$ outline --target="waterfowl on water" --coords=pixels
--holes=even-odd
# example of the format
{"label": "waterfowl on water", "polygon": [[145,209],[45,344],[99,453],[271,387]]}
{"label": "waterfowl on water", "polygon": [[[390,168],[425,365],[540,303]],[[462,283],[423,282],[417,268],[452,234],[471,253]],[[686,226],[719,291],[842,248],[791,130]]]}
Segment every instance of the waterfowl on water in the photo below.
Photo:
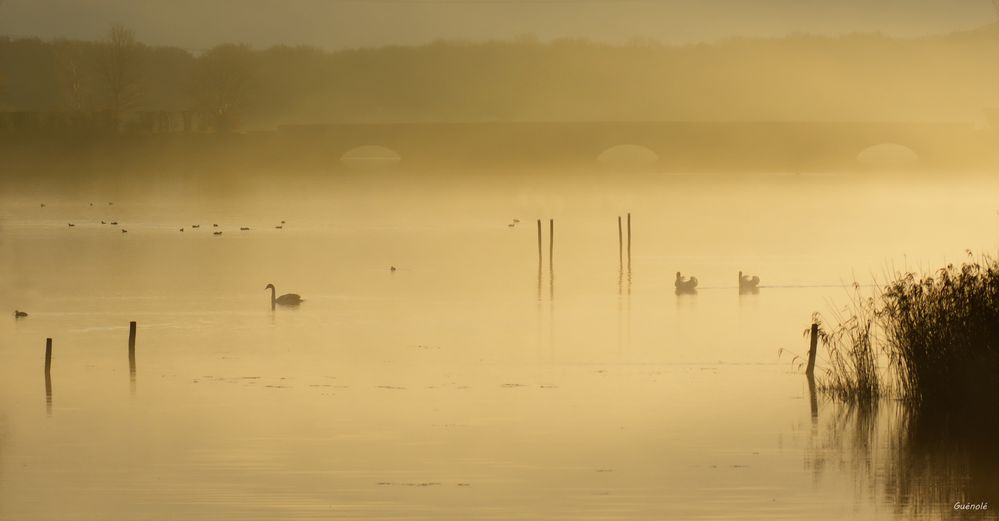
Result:
{"label": "waterfowl on water", "polygon": [[676,272],[675,287],[677,293],[694,293],[698,284],[698,281],[696,277],[692,276],[688,279],[683,278],[680,272]]}
{"label": "waterfowl on water", "polygon": [[271,289],[271,298],[272,308],[276,305],[293,306],[300,304],[304,301],[303,300],[300,295],[292,293],[276,296],[276,290],[274,284],[268,284],[265,289]]}
{"label": "waterfowl on water", "polygon": [[221,236],[223,232],[221,231],[216,231],[212,233],[216,236]]}
{"label": "waterfowl on water", "polygon": [[200,224],[195,224],[190,227],[194,228],[200,228]]}
{"label": "waterfowl on water", "polygon": [[740,291],[755,291],[759,289],[760,280],[758,276],[744,276],[740,270],[739,275],[739,287]]}
{"label": "waterfowl on water", "polygon": [[251,229],[248,227],[241,227],[240,230],[243,231],[248,231]]}
{"label": "waterfowl on water", "polygon": [[46,204],[45,203],[41,203],[40,206],[40,208],[45,208],[46,206]]}
{"label": "waterfowl on water", "polygon": [[217,227],[220,225],[216,224],[213,224],[213,227]]}
{"label": "waterfowl on water", "polygon": [[113,221],[109,223],[112,225],[118,225],[118,222],[117,221]]}
{"label": "waterfowl on water", "polygon": [[274,229],[283,229],[283,225],[278,225],[274,227],[276,228]]}
{"label": "waterfowl on water", "polygon": [[68,227],[75,227],[75,224],[73,223],[68,223]]}
{"label": "waterfowl on water", "polygon": [[180,232],[184,232],[184,228],[180,228],[179,230]]}
{"label": "waterfowl on water", "polygon": [[100,222],[102,225],[106,225],[107,223],[106,221],[102,220]]}
{"label": "waterfowl on water", "polygon": [[121,229],[121,233],[126,233],[129,232],[125,229]]}
{"label": "waterfowl on water", "polygon": [[390,266],[390,271],[393,272],[397,271],[397,268],[393,265],[394,266]]}
{"label": "waterfowl on water", "polygon": [[19,310],[15,310],[14,314],[15,318],[21,318],[28,317],[28,313]]}

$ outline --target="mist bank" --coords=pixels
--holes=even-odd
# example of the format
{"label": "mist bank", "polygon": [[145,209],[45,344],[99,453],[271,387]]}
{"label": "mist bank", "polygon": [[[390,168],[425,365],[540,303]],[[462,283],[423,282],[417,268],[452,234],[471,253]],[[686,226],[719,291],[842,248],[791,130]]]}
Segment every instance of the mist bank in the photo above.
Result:
{"label": "mist bank", "polygon": [[[146,46],[138,33],[130,59],[134,81],[128,111],[230,111],[231,126],[241,129],[272,129],[282,124],[357,122],[591,121],[945,121],[983,122],[982,108],[999,105],[999,37],[994,26],[973,31],[910,39],[867,34],[826,37],[799,35],[770,39],[737,38],[711,44],[666,47],[649,41],[620,46],[577,40],[483,42],[441,42],[419,46],[326,51],[307,47],[274,47],[260,50],[238,45],[224,46],[196,54],[179,48]],[[97,111],[109,109],[108,88],[100,67],[108,42],[0,38],[0,111]]]}

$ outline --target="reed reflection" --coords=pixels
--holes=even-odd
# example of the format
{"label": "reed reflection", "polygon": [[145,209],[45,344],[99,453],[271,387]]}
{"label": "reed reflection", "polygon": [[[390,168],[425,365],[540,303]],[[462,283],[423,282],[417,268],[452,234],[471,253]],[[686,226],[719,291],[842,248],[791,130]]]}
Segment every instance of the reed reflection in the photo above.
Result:
{"label": "reed reflection", "polygon": [[930,518],[957,519],[972,516],[976,519],[999,519],[996,503],[999,498],[999,449],[995,442],[999,432],[999,421],[993,411],[983,410],[920,407],[914,408],[895,402],[875,402],[863,404],[836,403],[820,419],[825,428],[813,435],[812,445],[806,453],[807,463],[818,481],[828,470],[830,461],[849,471],[859,490],[867,490],[870,496],[857,501],[874,500],[891,507],[895,514],[907,518]]}

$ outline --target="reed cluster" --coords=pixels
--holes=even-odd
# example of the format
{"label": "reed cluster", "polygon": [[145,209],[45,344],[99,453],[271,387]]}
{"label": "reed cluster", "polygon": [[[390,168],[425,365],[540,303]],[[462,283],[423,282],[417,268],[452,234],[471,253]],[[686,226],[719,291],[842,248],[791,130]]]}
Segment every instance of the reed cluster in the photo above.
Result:
{"label": "reed cluster", "polygon": [[818,382],[819,388],[841,400],[862,402],[889,396],[920,406],[961,408],[999,403],[999,261],[989,256],[975,258],[969,253],[969,260],[959,266],[949,265],[931,274],[900,273],[875,289],[873,297],[863,298],[858,293],[847,310],[834,316],[835,326],[820,323],[820,342],[826,348],[827,362]]}

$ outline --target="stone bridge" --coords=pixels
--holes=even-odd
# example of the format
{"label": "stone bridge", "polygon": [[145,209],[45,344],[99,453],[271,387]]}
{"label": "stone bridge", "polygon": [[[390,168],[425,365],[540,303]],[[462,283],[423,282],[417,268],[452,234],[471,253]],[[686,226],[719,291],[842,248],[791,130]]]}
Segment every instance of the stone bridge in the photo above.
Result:
{"label": "stone bridge", "polygon": [[405,165],[455,167],[564,164],[577,165],[595,165],[602,152],[620,145],[637,145],[653,152],[659,157],[658,168],[848,168],[858,165],[858,154],[878,144],[897,144],[911,149],[918,157],[917,166],[921,168],[969,167],[992,160],[995,140],[991,129],[976,129],[970,124],[942,123],[837,122],[536,122],[496,123],[427,123],[292,125],[278,127],[279,139],[310,148],[321,148],[330,162],[338,162],[343,155],[358,147],[379,146],[394,151]]}

